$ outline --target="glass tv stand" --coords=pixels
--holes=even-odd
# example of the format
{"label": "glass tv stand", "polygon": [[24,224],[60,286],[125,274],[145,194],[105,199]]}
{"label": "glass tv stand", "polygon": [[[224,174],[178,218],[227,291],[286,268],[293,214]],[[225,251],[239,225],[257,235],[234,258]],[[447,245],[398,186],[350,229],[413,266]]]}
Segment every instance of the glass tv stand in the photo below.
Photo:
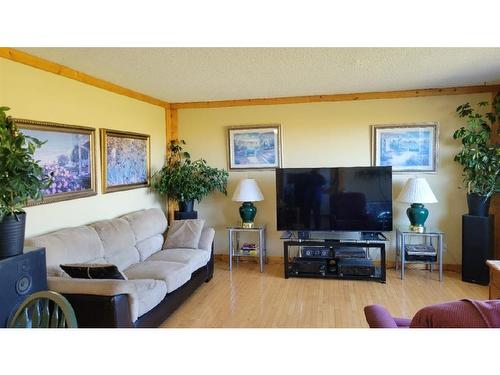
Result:
{"label": "glass tv stand", "polygon": [[300,277],[334,279],[369,280],[386,283],[386,264],[385,241],[381,240],[355,240],[309,239],[307,240],[287,240],[283,242],[284,250],[284,277],[287,279],[291,277]]}

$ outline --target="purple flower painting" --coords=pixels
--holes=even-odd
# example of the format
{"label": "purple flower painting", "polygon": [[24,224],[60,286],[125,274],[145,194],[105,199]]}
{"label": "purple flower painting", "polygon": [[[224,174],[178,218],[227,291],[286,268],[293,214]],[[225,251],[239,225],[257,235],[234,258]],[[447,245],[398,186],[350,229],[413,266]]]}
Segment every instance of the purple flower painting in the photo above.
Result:
{"label": "purple flower painting", "polygon": [[105,178],[104,192],[129,189],[139,187],[147,186],[149,182],[149,136],[102,129],[102,135],[101,142],[105,146],[103,171]]}
{"label": "purple flower painting", "polygon": [[50,177],[52,182],[50,186],[42,192],[44,203],[87,196],[95,194],[93,150],[94,129],[66,125],[23,120],[15,121],[23,133],[27,136],[33,137],[45,143],[35,151],[35,158]]}

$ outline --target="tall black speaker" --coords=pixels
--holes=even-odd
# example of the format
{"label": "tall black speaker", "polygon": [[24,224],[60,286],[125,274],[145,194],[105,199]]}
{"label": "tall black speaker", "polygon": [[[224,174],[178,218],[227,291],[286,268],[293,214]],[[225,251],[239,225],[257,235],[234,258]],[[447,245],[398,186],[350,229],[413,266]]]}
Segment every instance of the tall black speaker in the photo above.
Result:
{"label": "tall black speaker", "polygon": [[47,290],[47,282],[45,252],[45,248],[40,248],[23,254],[7,258],[0,259],[0,328],[6,327],[9,317],[25,299],[29,295],[42,290]]}
{"label": "tall black speaker", "polygon": [[462,215],[462,280],[469,282],[485,285],[489,284],[489,271],[485,260],[493,259],[494,239],[494,216],[483,217],[468,215]]}

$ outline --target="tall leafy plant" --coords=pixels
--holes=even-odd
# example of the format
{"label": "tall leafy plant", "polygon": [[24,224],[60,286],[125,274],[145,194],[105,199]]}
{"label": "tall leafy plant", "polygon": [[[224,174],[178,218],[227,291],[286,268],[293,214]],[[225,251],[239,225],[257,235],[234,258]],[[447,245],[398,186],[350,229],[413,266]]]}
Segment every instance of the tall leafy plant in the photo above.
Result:
{"label": "tall leafy plant", "polygon": [[[500,164],[500,146],[491,142],[491,134],[494,125],[500,117],[500,92],[495,95],[492,105],[493,111],[484,113],[474,108],[468,103],[459,106],[456,110],[459,117],[466,120],[466,125],[455,131],[453,135],[453,139],[460,139],[462,143],[462,149],[453,159],[463,166],[463,182],[469,193],[473,193],[488,198],[499,188]],[[488,106],[489,102],[479,102],[477,108],[483,108]]]}
{"label": "tall leafy plant", "polygon": [[37,199],[41,198],[42,191],[50,186],[50,177],[44,173],[43,169],[34,158],[35,150],[40,147],[44,143],[35,138],[27,136],[20,132],[11,117],[6,115],[7,107],[0,107],[0,223],[4,216],[11,215],[17,216],[17,214],[24,212],[23,208],[27,203],[28,199]]}
{"label": "tall leafy plant", "polygon": [[170,199],[180,202],[187,202],[195,200],[199,202],[206,196],[215,190],[227,195],[227,183],[228,173],[226,170],[210,167],[204,159],[199,159],[192,162],[190,154],[183,149],[186,141],[177,139],[171,141],[168,146],[168,156],[165,164],[162,169],[155,173],[152,178],[152,189],[162,195],[166,195]]}

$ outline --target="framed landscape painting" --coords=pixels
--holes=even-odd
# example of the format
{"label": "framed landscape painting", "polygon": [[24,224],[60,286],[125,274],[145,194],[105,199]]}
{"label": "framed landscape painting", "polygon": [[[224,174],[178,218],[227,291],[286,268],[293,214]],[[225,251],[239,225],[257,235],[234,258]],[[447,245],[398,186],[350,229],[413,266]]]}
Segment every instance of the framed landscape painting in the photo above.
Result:
{"label": "framed landscape painting", "polygon": [[90,196],[97,194],[95,164],[95,128],[21,119],[14,119],[17,126],[24,135],[35,138],[45,143],[35,151],[34,157],[42,167],[45,173],[51,176],[52,184],[42,192],[42,199],[38,201],[28,200],[28,206],[79,198]]}
{"label": "framed landscape painting", "polygon": [[150,180],[150,137],[149,135],[105,129],[101,129],[101,141],[102,189],[103,193],[140,188],[149,186]]}
{"label": "framed landscape painting", "polygon": [[236,126],[227,128],[228,139],[229,169],[234,170],[259,169],[273,169],[281,166],[281,136],[280,125],[256,125],[254,126]]}
{"label": "framed landscape painting", "polygon": [[397,125],[376,125],[372,126],[372,165],[379,166],[392,166],[393,172],[436,172],[437,168],[438,128],[438,123],[430,123],[405,124]]}

